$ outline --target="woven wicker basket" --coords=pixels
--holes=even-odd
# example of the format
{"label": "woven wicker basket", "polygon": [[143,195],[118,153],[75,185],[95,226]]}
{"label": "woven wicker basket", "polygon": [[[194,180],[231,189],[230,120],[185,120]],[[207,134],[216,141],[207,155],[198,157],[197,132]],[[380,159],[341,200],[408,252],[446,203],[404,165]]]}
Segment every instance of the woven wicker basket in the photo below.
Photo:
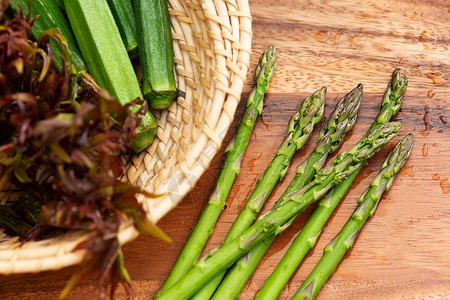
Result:
{"label": "woven wicker basket", "polygon": [[[156,222],[179,203],[182,198],[194,185],[208,166],[219,148],[233,118],[245,80],[249,62],[251,47],[251,17],[247,0],[169,0],[173,34],[175,59],[179,90],[184,92],[168,110],[155,113],[159,127],[155,141],[145,153],[131,157],[121,157],[126,171],[126,180],[152,192],[165,193],[158,200],[141,198],[150,220]],[[18,237],[7,236],[0,228],[0,274],[6,274],[54,270],[79,263],[83,256],[83,251],[73,251],[74,247],[88,235],[84,232],[72,232],[47,240],[27,243],[19,247]],[[130,223],[122,225],[118,239],[123,244],[135,238],[138,234]],[[17,199],[18,191],[11,189],[0,193],[0,206]]]}

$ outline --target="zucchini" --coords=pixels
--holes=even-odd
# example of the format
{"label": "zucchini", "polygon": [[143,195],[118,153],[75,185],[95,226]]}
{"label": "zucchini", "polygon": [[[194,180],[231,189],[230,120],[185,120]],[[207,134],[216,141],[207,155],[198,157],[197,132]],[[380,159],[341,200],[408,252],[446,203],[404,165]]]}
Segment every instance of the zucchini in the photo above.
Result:
{"label": "zucchini", "polygon": [[174,66],[173,49],[171,29],[168,8],[166,0],[133,0],[133,5],[136,21],[137,32],[139,47],[139,53],[143,76],[143,91],[144,97],[149,101],[152,108],[159,109],[163,109],[168,108],[177,94],[174,72]]}
{"label": "zucchini", "polygon": [[[32,28],[32,35],[37,41],[43,32],[51,28],[56,28],[67,39],[69,47],[68,47],[71,54],[71,62],[75,67],[78,72],[86,70],[86,66],[83,60],[75,38],[67,20],[63,15],[55,2],[46,0],[30,0],[32,17],[39,16]],[[61,57],[63,52],[59,44],[54,40],[50,38],[50,46],[55,57],[54,62],[58,70],[62,69]],[[19,10],[19,4],[22,8],[26,16],[28,13],[28,6],[29,0],[14,0],[10,2],[11,6],[17,10]]]}
{"label": "zucchini", "polygon": [[[138,81],[129,57],[121,38],[117,25],[116,25],[106,0],[64,0],[65,8],[82,54],[86,62],[90,73],[97,82],[99,86],[107,90],[118,99],[121,104],[124,105],[138,98],[142,99],[142,95]],[[140,151],[150,145],[156,133],[156,122],[152,114],[148,110],[142,118],[141,123],[137,130],[140,140],[133,144],[134,151]],[[132,110],[137,111],[139,106],[133,106]]]}
{"label": "zucchini", "polygon": [[130,57],[136,56],[138,52],[138,43],[135,28],[135,21],[133,9],[130,0],[107,0],[109,6],[118,27],[121,37],[127,51]]}

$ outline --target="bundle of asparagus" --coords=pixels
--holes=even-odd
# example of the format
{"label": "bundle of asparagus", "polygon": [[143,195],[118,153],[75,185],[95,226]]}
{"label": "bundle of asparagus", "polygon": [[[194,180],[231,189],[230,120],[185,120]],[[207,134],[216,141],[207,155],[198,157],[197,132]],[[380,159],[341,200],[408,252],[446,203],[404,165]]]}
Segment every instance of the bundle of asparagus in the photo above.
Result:
{"label": "bundle of asparagus", "polygon": [[[317,91],[303,102],[299,111],[294,115],[289,123],[288,135],[280,146],[275,157],[258,180],[257,184],[219,249],[215,249],[194,263],[211,232],[226,197],[222,195],[220,204],[211,221],[206,223],[200,219],[189,240],[190,244],[200,241],[193,249],[188,249],[190,245],[186,245],[182,253],[191,253],[191,256],[181,255],[164,286],[154,298],[161,299],[235,299],[242,288],[277,235],[284,231],[309,204],[325,196],[283,260],[258,294],[257,299],[275,299],[306,253],[313,247],[321,229],[359,172],[369,159],[397,134],[401,126],[398,122],[388,123],[392,116],[398,112],[402,103],[402,95],[407,85],[407,79],[400,77],[399,70],[395,70],[384,95],[381,109],[370,129],[352,149],[339,155],[328,167],[323,168],[328,156],[339,148],[346,134],[355,124],[362,96],[362,88],[361,84],[339,100],[329,119],[320,130],[317,146],[308,158],[297,167],[296,174],[289,186],[271,210],[251,225],[276,184],[286,173],[291,158],[307,141],[315,124],[322,118],[324,98],[326,88]],[[394,148],[403,150],[393,150],[383,166],[385,176],[394,176],[405,162],[410,150],[411,138],[407,137]],[[307,298],[315,296],[320,288],[325,283],[326,278],[321,283],[307,282],[299,294],[306,294]],[[392,163],[400,156],[403,163],[398,162],[395,167],[386,168],[388,161]],[[219,198],[219,185],[217,185],[211,199]],[[383,185],[383,191],[392,184],[392,180]],[[316,294],[307,294],[313,285]],[[183,266],[181,272],[175,272],[177,265]],[[203,233],[201,238],[192,239],[196,234]],[[232,267],[222,281],[226,271],[231,265]],[[227,189],[228,193],[236,172]],[[237,139],[231,143],[235,148]],[[381,192],[377,189],[377,195],[381,196]],[[209,225],[200,226],[202,222]]]}
{"label": "bundle of asparagus", "polygon": [[366,160],[373,156],[389,141],[396,136],[401,127],[400,122],[385,123],[372,131],[348,151],[339,155],[332,164],[319,171],[314,180],[303,188],[289,195],[276,207],[261,217],[250,227],[231,241],[222,245],[219,249],[198,261],[192,269],[175,284],[157,297],[159,299],[187,299],[192,296],[212,278],[224,271],[242,256],[271,235],[279,233],[289,226],[292,218],[302,211],[312,202],[320,199],[330,190],[347,178],[353,172],[365,164]]}

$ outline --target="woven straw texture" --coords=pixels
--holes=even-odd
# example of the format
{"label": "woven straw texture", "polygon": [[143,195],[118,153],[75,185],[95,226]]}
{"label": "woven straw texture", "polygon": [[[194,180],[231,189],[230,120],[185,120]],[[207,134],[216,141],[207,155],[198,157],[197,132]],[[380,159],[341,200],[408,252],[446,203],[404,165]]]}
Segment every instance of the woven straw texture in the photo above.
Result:
{"label": "woven straw texture", "polygon": [[[147,151],[132,157],[124,156],[120,158],[127,173],[124,179],[149,191],[164,195],[156,199],[140,198],[150,220],[156,222],[177,205],[183,197],[194,185],[208,167],[212,159],[218,150],[233,119],[236,108],[239,102],[249,63],[251,48],[251,17],[247,0],[169,0],[174,46],[174,50],[178,87],[181,92],[176,102],[167,110],[154,113],[159,126],[155,141]],[[60,236],[42,241],[27,243],[21,246],[17,238],[6,235],[0,228],[0,274],[8,274],[54,270],[79,263],[84,255],[83,251],[73,251],[74,247],[89,235],[84,232],[70,232]],[[136,238],[138,234],[132,225],[128,223],[122,225],[118,238],[122,244]],[[0,206],[17,199],[18,192],[12,189],[0,193]]]}

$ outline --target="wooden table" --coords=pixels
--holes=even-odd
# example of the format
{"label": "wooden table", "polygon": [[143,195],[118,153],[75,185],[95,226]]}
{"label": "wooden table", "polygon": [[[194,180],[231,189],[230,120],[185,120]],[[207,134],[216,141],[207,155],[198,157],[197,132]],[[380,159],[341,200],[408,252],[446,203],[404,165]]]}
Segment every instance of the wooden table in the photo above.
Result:
{"label": "wooden table", "polygon": [[[450,99],[449,81],[450,71],[450,4],[446,1],[421,0],[374,1],[327,0],[323,1],[253,0],[249,2],[252,10],[254,35],[251,67],[252,71],[260,53],[269,44],[275,44],[279,51],[278,66],[267,97],[262,118],[257,122],[243,162],[241,174],[237,178],[230,194],[227,209],[223,211],[216,229],[207,246],[207,250],[218,247],[256,181],[274,155],[278,144],[282,141],[288,119],[305,97],[323,85],[328,87],[326,115],[330,112],[336,101],[359,82],[364,83],[364,96],[357,124],[347,136],[341,151],[349,149],[366,131],[377,112],[384,89],[394,68],[400,67],[409,79],[409,86],[405,94],[403,108],[395,119],[404,123],[400,136],[412,132],[416,141],[412,154],[390,191],[385,194],[376,214],[363,229],[353,249],[348,254],[320,293],[318,299],[450,299],[450,163],[450,111],[447,103]],[[167,244],[148,236],[141,236],[124,247],[126,265],[134,281],[137,299],[148,299],[161,285],[172,267],[212,188],[224,157],[222,148],[209,169],[180,205],[160,222],[161,228],[173,239],[173,243]],[[315,248],[306,258],[279,298],[286,299],[292,296],[320,258],[324,246],[336,235],[355,207],[355,201],[373,178],[389,149],[393,146],[393,142],[372,159],[367,167],[362,171],[321,235]],[[0,299],[56,299],[74,269],[68,268],[60,271],[0,277]],[[298,217],[290,228],[277,239],[242,292],[240,299],[252,298],[276,265],[312,211],[313,205]],[[92,291],[94,281],[90,279],[76,288],[69,299],[96,299]],[[285,178],[275,189],[264,210],[270,208],[295,175],[292,167]],[[293,159],[293,167],[303,161],[314,147],[317,129],[310,142]],[[236,112],[236,119],[224,143],[226,145],[234,133],[237,121],[243,114],[244,101]],[[252,83],[252,73],[249,72],[243,98],[249,93]],[[119,290],[118,299],[124,298],[123,290]]]}

